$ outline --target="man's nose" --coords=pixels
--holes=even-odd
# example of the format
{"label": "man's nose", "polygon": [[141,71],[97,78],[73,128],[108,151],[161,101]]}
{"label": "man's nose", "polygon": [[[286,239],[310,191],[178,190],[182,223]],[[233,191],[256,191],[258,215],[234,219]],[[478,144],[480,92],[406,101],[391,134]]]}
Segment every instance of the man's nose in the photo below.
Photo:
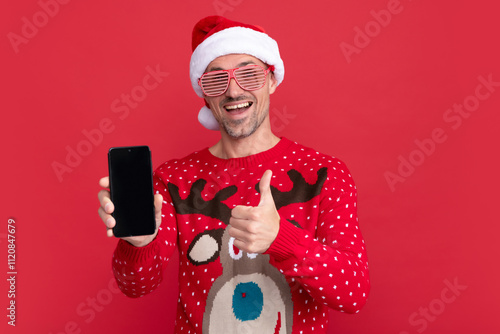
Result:
{"label": "man's nose", "polygon": [[235,79],[236,78],[231,78],[229,83],[228,88],[226,92],[226,95],[232,97],[236,97],[242,94],[244,91],[237,83]]}

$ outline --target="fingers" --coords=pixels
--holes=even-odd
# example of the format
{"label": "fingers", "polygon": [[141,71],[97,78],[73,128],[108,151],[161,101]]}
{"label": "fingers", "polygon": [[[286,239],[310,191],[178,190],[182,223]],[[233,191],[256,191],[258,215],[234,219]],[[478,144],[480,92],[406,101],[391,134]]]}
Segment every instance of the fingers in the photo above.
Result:
{"label": "fingers", "polygon": [[163,196],[160,194],[155,194],[154,197],[154,201],[155,213],[161,213],[161,211],[163,200]]}
{"label": "fingers", "polygon": [[229,221],[229,228],[228,232],[231,237],[235,238],[234,245],[240,249],[252,253],[262,253],[266,251],[274,241],[279,231],[280,221],[280,217],[278,213],[272,195],[271,188],[272,170],[266,170],[259,182],[260,200],[258,206],[254,207],[250,206],[236,206],[231,211],[231,217]]}
{"label": "fingers", "polygon": [[[108,190],[103,189],[98,192],[98,197],[100,204],[98,211],[99,216],[106,226],[107,228],[107,237],[113,237],[113,232],[112,228],[116,225],[116,221],[111,215],[114,210],[114,206],[110,198],[110,194]],[[109,177],[104,177],[99,180],[99,185],[104,188],[109,188]]]}
{"label": "fingers", "polygon": [[248,236],[249,235],[245,232],[238,229],[233,226],[229,225],[228,229],[228,233],[230,237],[234,238],[236,240],[241,243],[243,243],[247,242]]}
{"label": "fingers", "polygon": [[266,170],[263,175],[260,181],[259,182],[259,189],[261,193],[270,189],[270,185],[272,177],[272,170]]}
{"label": "fingers", "polygon": [[230,226],[234,229],[245,231],[245,233],[255,233],[254,229],[256,224],[259,224],[259,222],[249,220],[245,219],[242,219],[231,217],[229,222],[229,226]]}
{"label": "fingers", "polygon": [[[103,190],[99,191],[98,196],[99,201],[102,208],[105,213],[110,214],[114,211],[114,206],[112,202],[111,203],[110,195],[109,191],[106,189],[101,189]],[[99,180],[99,184],[101,187],[108,188],[109,186],[109,177],[104,177]]]}
{"label": "fingers", "polygon": [[259,205],[257,206],[263,206],[271,203],[271,201],[274,205],[274,201],[272,196],[271,189],[270,185],[272,177],[272,171],[270,170],[266,170],[261,179],[259,183],[259,190],[261,195]]}
{"label": "fingers", "polygon": [[112,228],[108,228],[107,231],[107,236],[110,237],[114,237],[113,229]]}
{"label": "fingers", "polygon": [[[98,197],[100,204],[98,211],[99,216],[104,223],[107,228],[107,237],[114,237],[113,230],[116,224],[116,220],[111,215],[114,211],[114,205],[110,198],[110,193],[107,189],[103,189],[98,192]],[[155,194],[154,197],[155,217],[156,223],[156,230],[153,239],[156,234],[161,223],[161,213],[163,198],[161,194]],[[128,241],[135,245],[142,246],[150,242],[151,236],[146,237],[138,237],[122,238]],[[104,188],[109,188],[109,177],[104,177],[99,180],[99,185]]]}
{"label": "fingers", "polygon": [[100,190],[98,194],[98,198],[101,206],[106,213],[111,214],[114,210],[114,206],[110,198],[110,194],[108,190]]}
{"label": "fingers", "polygon": [[114,218],[109,214],[105,212],[105,210],[101,207],[99,207],[98,212],[99,215],[101,219],[104,223],[107,228],[107,233],[108,237],[112,237],[113,235],[113,228],[116,224],[116,222]]}
{"label": "fingers", "polygon": [[228,227],[228,233],[230,237],[234,238],[234,246],[243,251],[250,253],[262,253],[266,251],[270,246],[274,239],[269,233],[262,229],[258,226],[254,224],[249,224],[242,220],[244,226],[238,226],[238,222],[233,221]]}
{"label": "fingers", "polygon": [[156,221],[156,229],[157,231],[161,224],[161,212],[163,200],[163,198],[161,194],[155,194],[154,197],[155,217]]}
{"label": "fingers", "polygon": [[109,188],[109,177],[104,177],[99,180],[99,185],[104,188]]}
{"label": "fingers", "polygon": [[253,218],[257,218],[252,215],[255,210],[250,206],[245,206],[239,205],[235,207],[234,207],[231,212],[231,217],[233,218],[240,219],[253,220]]}

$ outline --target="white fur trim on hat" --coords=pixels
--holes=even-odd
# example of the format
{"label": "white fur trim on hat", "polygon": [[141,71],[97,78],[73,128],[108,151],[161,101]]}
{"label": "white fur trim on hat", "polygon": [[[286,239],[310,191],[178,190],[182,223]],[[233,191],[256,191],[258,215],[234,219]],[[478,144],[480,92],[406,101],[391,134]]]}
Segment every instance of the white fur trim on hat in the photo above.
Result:
{"label": "white fur trim on hat", "polygon": [[198,83],[199,78],[203,75],[208,65],[215,59],[221,56],[232,54],[247,54],[255,57],[269,65],[274,65],[274,75],[279,85],[283,81],[284,75],[284,64],[280,56],[278,45],[276,41],[266,34],[249,28],[241,27],[231,27],[215,33],[204,40],[193,52],[190,63],[190,77],[193,88],[198,96],[203,97],[203,93]]}
{"label": "white fur trim on hat", "polygon": [[219,130],[219,124],[213,115],[212,111],[207,107],[203,106],[200,110],[198,115],[198,119],[201,124],[206,128],[210,130],[214,130],[217,131]]}

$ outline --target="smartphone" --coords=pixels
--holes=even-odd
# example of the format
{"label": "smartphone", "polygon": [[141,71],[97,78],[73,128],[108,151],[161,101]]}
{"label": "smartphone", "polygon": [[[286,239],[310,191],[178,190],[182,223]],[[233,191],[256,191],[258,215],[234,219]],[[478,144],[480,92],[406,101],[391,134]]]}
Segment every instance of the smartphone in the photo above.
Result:
{"label": "smartphone", "polygon": [[109,149],[108,156],[108,161],[110,185],[110,196],[115,208],[112,214],[116,221],[113,232],[116,237],[124,237],[146,235],[154,234],[156,228],[154,206],[154,194],[152,176],[152,170],[151,153],[148,146],[131,146],[127,147],[113,147]]}

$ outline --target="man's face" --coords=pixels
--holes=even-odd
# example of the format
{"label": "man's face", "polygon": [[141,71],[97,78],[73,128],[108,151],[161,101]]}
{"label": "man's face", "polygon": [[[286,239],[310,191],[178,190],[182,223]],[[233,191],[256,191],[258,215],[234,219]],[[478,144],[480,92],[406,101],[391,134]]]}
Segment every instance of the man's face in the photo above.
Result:
{"label": "man's face", "polygon": [[[205,98],[213,114],[225,132],[231,137],[236,139],[248,137],[255,132],[269,115],[269,108],[270,96],[275,90],[277,86],[277,82],[272,73],[268,73],[265,85],[260,89],[252,91],[243,90],[232,78],[229,84],[227,91],[222,95],[214,97],[210,97],[206,96]],[[253,64],[259,65],[266,69],[266,65],[258,59],[252,56],[243,54],[233,54],[219,57],[212,61],[207,67],[206,72],[231,69]]]}

